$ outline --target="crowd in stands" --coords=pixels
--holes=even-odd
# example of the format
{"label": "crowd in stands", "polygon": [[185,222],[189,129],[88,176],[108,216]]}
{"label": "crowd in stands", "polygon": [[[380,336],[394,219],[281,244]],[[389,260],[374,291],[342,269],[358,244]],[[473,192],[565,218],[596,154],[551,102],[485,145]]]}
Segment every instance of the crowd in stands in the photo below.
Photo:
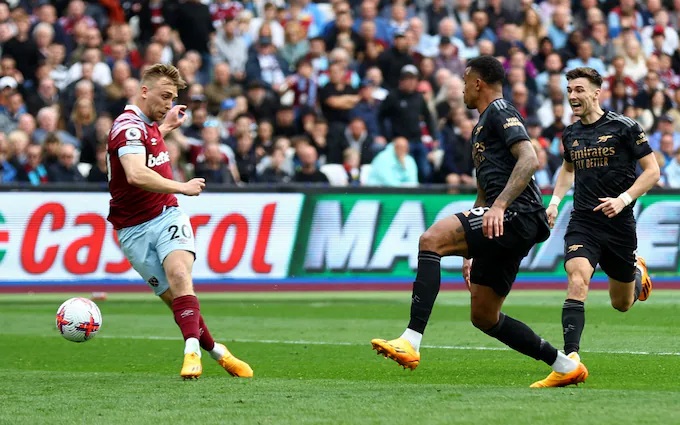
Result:
{"label": "crowd in stands", "polygon": [[0,1],[0,183],[39,185],[55,182],[107,182],[107,138],[112,122],[137,93],[144,68],[159,62],[175,64],[188,85],[178,95],[177,103],[187,105],[185,125],[165,137],[176,180],[204,177],[208,184],[244,185],[298,182],[345,185],[410,186],[424,184],[475,185],[469,140],[478,116],[464,105],[462,76],[466,61],[483,53],[498,57],[508,71],[503,95],[516,106],[524,118],[541,165],[535,180],[548,192],[562,163],[561,133],[573,120],[566,92],[566,71],[579,66],[595,67],[606,79],[600,96],[603,107],[636,119],[646,131],[663,170],[660,186],[680,189],[680,41],[677,29],[680,22],[680,0],[333,0],[329,3],[315,3],[308,0],[124,0],[10,0]]}

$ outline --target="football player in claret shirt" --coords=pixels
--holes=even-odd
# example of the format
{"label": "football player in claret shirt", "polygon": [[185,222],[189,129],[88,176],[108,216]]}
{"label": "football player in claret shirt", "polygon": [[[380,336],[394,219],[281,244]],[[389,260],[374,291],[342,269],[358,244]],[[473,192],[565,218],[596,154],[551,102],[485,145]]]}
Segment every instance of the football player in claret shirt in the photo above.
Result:
{"label": "football player in claret shirt", "polygon": [[[562,136],[564,159],[547,212],[550,225],[554,225],[561,200],[574,184],[573,209],[565,236],[565,268],[568,278],[567,297],[563,305],[562,318],[565,353],[579,362],[580,338],[585,325],[585,303],[591,278],[598,263],[609,278],[609,291],[612,307],[625,313],[637,300],[645,301],[651,293],[652,285],[644,259],[637,255],[636,222],[633,213],[633,207],[637,198],[651,189],[659,181],[660,169],[643,129],[632,119],[601,108],[599,99],[602,77],[594,68],[582,67],[571,70],[567,73],[569,101],[574,115],[581,118],[565,129]],[[561,380],[552,374],[536,384],[545,387],[560,386]],[[636,177],[636,167],[638,163],[644,172]]]}
{"label": "football player in claret shirt", "polygon": [[546,363],[566,381],[573,384],[583,382],[589,373],[583,364],[567,357],[523,323],[501,312],[502,307],[515,279],[521,262],[535,244],[546,240],[550,232],[545,208],[533,176],[538,166],[538,160],[521,116],[514,106],[503,99],[502,88],[505,72],[501,63],[492,56],[481,56],[468,62],[464,77],[464,102],[468,108],[478,110],[480,118],[472,133],[473,158],[477,173],[478,192],[473,209],[443,218],[434,224],[420,237],[417,273],[413,287],[410,321],[402,336],[393,340],[375,339],[371,341],[374,349],[405,367],[415,369],[420,361],[419,347],[440,287],[441,276],[440,257],[454,255],[464,257],[463,275],[471,293],[471,321],[478,329],[523,354]]}
{"label": "football player in claret shirt", "polygon": [[191,197],[199,195],[205,186],[204,179],[197,178],[186,182],[174,182],[167,148],[163,136],[181,125],[185,118],[183,105],[172,106],[179,90],[186,86],[178,71],[173,65],[157,64],[148,68],[143,74],[139,91],[133,101],[114,122],[109,135],[107,156],[111,199],[108,219],[116,229],[122,251],[133,267],[173,311],[175,321],[180,328],[185,341],[184,360],[180,374],[183,379],[197,378],[202,374],[201,347],[231,375],[241,377],[253,377],[253,372],[249,365],[233,356],[224,345],[214,341],[201,315],[199,303],[194,291],[191,273],[195,258],[195,241],[189,217],[178,207],[177,192]]}

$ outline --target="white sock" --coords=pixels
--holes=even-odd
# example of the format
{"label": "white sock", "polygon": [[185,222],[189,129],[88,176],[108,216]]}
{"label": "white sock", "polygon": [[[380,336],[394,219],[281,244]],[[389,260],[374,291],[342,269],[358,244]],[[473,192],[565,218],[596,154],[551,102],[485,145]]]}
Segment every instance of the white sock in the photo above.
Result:
{"label": "white sock", "polygon": [[209,353],[211,357],[215,360],[219,360],[220,358],[226,354],[226,348],[225,346],[221,344],[215,343],[214,347]]}
{"label": "white sock", "polygon": [[556,361],[551,365],[553,370],[560,373],[565,373],[573,371],[579,365],[575,361],[568,357],[559,350]]}
{"label": "white sock", "polygon": [[201,354],[199,340],[196,338],[189,338],[185,341],[185,345],[184,354],[195,353],[199,355],[200,358]]}
{"label": "white sock", "polygon": [[419,349],[423,335],[411,329],[407,328],[401,336],[401,338],[403,338],[409,341],[417,353],[418,351],[419,353]]}

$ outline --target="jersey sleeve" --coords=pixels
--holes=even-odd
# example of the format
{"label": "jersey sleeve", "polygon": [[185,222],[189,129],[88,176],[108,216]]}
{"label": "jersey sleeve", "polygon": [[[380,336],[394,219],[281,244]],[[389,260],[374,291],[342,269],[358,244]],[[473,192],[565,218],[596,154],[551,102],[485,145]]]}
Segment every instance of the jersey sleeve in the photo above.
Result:
{"label": "jersey sleeve", "polygon": [[109,148],[110,152],[117,152],[119,157],[128,154],[145,154],[146,152],[145,144],[146,136],[146,132],[137,123],[125,125],[123,128],[116,129],[110,133]]}
{"label": "jersey sleeve", "polygon": [[568,141],[571,137],[570,135],[569,126],[563,133],[561,142],[563,146],[563,158],[566,162],[571,163],[572,163],[571,155],[570,155],[568,147]]}
{"label": "jersey sleeve", "polygon": [[649,144],[648,137],[638,122],[634,122],[633,124],[627,127],[624,136],[625,143],[632,152],[635,159],[640,159],[653,152]]}
{"label": "jersey sleeve", "polygon": [[[530,139],[528,134],[522,117],[517,111],[506,107],[506,108],[494,111],[491,121],[491,124],[494,128],[499,136],[504,140],[506,145],[509,147],[518,142],[525,140],[529,141]],[[496,107],[492,105],[489,107]]]}

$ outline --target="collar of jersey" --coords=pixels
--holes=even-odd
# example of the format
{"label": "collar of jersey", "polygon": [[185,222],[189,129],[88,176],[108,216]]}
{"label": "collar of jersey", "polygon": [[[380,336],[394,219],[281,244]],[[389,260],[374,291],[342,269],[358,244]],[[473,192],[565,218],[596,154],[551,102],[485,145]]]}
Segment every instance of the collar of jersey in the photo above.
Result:
{"label": "collar of jersey", "polygon": [[152,121],[142,112],[140,108],[135,105],[126,105],[124,110],[130,110],[132,111],[140,117],[146,124],[151,125],[152,125]]}

